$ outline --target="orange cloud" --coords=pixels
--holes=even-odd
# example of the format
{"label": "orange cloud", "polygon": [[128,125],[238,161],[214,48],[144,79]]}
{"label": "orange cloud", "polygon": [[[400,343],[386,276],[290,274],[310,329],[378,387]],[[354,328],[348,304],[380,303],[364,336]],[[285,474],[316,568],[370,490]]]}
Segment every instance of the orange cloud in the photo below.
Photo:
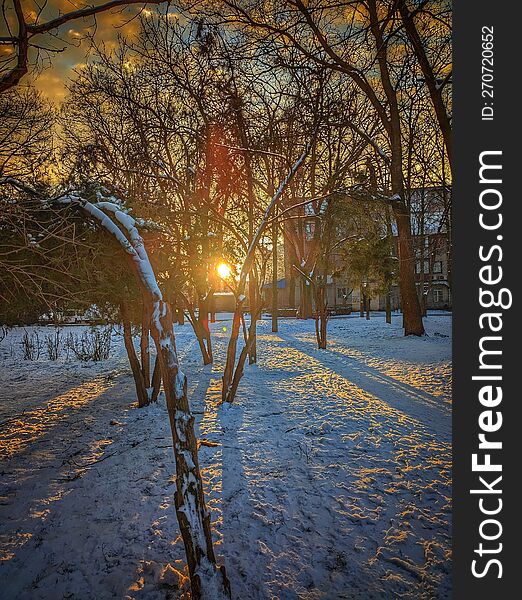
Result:
{"label": "orange cloud", "polygon": [[[133,5],[122,9],[117,9],[97,15],[96,20],[92,17],[70,21],[58,29],[58,38],[46,35],[34,40],[38,45],[64,49],[63,52],[50,54],[50,61],[40,73],[34,73],[30,80],[46,97],[55,102],[59,103],[67,93],[66,84],[73,77],[75,68],[85,62],[90,43],[86,36],[93,34],[96,42],[103,42],[108,48],[115,47],[118,34],[130,36],[136,33],[139,27],[138,19],[131,20],[143,7],[139,5]],[[60,14],[76,10],[94,2],[63,0],[52,0],[41,16],[41,20],[48,20],[56,17]],[[28,7],[25,12],[29,19],[33,11]],[[107,0],[99,0],[93,4],[103,4]],[[151,5],[147,10],[153,11],[157,8]]]}

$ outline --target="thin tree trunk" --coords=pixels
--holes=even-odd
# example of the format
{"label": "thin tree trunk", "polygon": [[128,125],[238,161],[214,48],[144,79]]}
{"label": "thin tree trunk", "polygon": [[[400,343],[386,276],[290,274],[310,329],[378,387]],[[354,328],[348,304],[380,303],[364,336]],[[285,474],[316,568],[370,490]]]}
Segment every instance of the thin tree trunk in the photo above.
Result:
{"label": "thin tree trunk", "polygon": [[210,320],[210,323],[214,323],[216,322],[215,301],[213,289],[211,289],[208,293],[208,308]]}
{"label": "thin tree trunk", "polygon": [[[208,298],[200,298],[199,305],[198,318],[201,328],[201,334],[202,338],[206,344],[206,353],[209,361],[211,364],[212,360],[211,337],[209,325]],[[206,361],[205,364],[209,364]]]}
{"label": "thin tree trunk", "polygon": [[195,333],[202,356],[204,365],[211,364],[212,362],[212,358],[207,350],[207,346],[205,344],[206,339],[207,339],[205,330],[203,326],[195,314],[194,306],[189,303],[188,299],[184,299],[185,303],[188,313],[190,322]]}
{"label": "thin tree trunk", "polygon": [[248,337],[246,343],[241,352],[235,369],[233,375],[231,384],[225,401],[233,402],[235,398],[240,381],[243,375],[247,356],[249,355],[252,346],[255,342],[257,323],[259,313],[251,314],[251,323],[248,332]]}
{"label": "thin tree trunk", "polygon": [[250,344],[248,354],[249,360],[249,364],[255,364],[257,361],[257,334],[256,329],[257,325],[257,321],[254,317],[258,310],[258,305],[259,301],[257,291],[257,282],[251,271],[249,278],[249,298],[251,322],[250,329],[253,323],[255,327],[252,334],[253,338]]}
{"label": "thin tree trunk", "polygon": [[185,376],[179,367],[174,337],[172,331],[172,321],[168,305],[160,300],[154,300],[151,324],[151,330],[158,353],[171,429],[176,461],[176,489],[175,500],[176,512],[185,547],[191,583],[192,598],[199,599],[230,598],[230,585],[223,566],[217,567],[213,548],[210,521],[210,514],[205,505],[202,480],[198,462],[197,443],[194,430],[194,418],[190,411],[187,395],[187,382]]}
{"label": "thin tree trunk", "polygon": [[326,315],[319,315],[319,338],[318,349],[326,349],[327,345],[326,332],[327,332],[326,321]]}
{"label": "thin tree trunk", "polygon": [[150,354],[149,356],[150,349],[149,338],[150,316],[147,305],[142,307],[142,313],[141,332],[140,347],[141,369],[146,389],[150,388]]}
{"label": "thin tree trunk", "polygon": [[388,289],[388,291],[386,294],[386,302],[385,306],[386,316],[386,323],[391,325],[392,321],[391,302],[391,293]]}
{"label": "thin tree trunk", "polygon": [[278,332],[278,258],[278,228],[277,219],[275,219],[273,224],[272,239],[272,316],[272,332]]}
{"label": "thin tree trunk", "polygon": [[196,336],[198,343],[202,356],[204,365],[211,364],[212,360],[208,353],[207,348],[205,344],[206,336],[205,338],[205,333],[199,321],[196,321],[195,325],[197,330]]}
{"label": "thin tree trunk", "polygon": [[316,309],[317,313],[316,322],[316,334],[319,349],[326,349],[327,345],[327,324],[328,316],[326,299],[324,285],[316,285]]}
{"label": "thin tree trunk", "polygon": [[225,368],[222,380],[223,381],[222,390],[222,398],[223,402],[228,400],[229,396],[230,386],[232,381],[237,345],[242,318],[242,302],[237,301],[233,319],[231,334],[227,350],[227,356]]}
{"label": "thin tree trunk", "polygon": [[152,385],[151,402],[156,402],[159,396],[160,391],[161,387],[161,371],[159,358],[156,356],[153,372],[152,379]]}
{"label": "thin tree trunk", "polygon": [[[304,279],[309,282],[309,288],[313,289],[315,305],[315,311],[314,315],[315,323],[316,338],[319,349],[326,349],[327,339],[327,331],[328,311],[326,289],[324,283],[318,284],[313,278],[313,273],[310,277],[300,269],[294,265],[294,269],[299,272]],[[326,281],[326,275],[323,273],[323,281]]]}
{"label": "thin tree trunk", "polygon": [[305,277],[301,277],[301,293],[299,315],[300,319],[309,319],[312,315],[312,311],[311,292],[310,287],[307,283]]}
{"label": "thin tree trunk", "polygon": [[288,299],[289,307],[295,309],[296,307],[296,279],[294,275],[290,274],[288,278],[288,288],[289,286]]}
{"label": "thin tree trunk", "polygon": [[242,311],[241,314],[241,322],[243,334],[243,336],[245,344],[247,343],[248,335],[247,329],[245,321],[244,313]]}
{"label": "thin tree trunk", "polygon": [[124,343],[128,357],[134,381],[138,401],[138,405],[140,408],[148,405],[149,401],[147,389],[143,376],[142,370],[139,363],[134,346],[132,336],[132,331],[131,324],[126,307],[121,304],[121,314],[122,318]]}
{"label": "thin tree trunk", "polygon": [[401,298],[401,307],[403,315],[403,326],[405,331],[405,335],[424,335],[424,329],[421,310],[416,286],[414,269],[415,259],[412,244],[412,239],[410,227],[410,219],[406,207],[402,201],[393,204],[398,233],[398,247],[400,272],[399,283]]}

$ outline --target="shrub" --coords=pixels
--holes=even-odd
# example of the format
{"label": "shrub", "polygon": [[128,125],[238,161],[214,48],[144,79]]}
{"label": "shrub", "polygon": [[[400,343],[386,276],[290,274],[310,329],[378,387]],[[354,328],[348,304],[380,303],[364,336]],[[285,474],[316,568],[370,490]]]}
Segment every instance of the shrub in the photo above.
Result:
{"label": "shrub", "polygon": [[61,330],[56,328],[53,334],[47,334],[45,337],[45,344],[47,352],[48,359],[55,361],[59,358],[62,346]]}
{"label": "shrub", "polygon": [[39,359],[42,346],[38,333],[34,332],[30,334],[26,331],[24,331],[21,344],[23,349],[23,356],[24,360],[29,360],[33,361]]}
{"label": "shrub", "polygon": [[86,331],[81,335],[71,333],[67,336],[66,345],[73,353],[78,360],[85,361],[99,361],[108,359],[110,354],[112,335],[112,326],[102,328],[100,327],[93,327]]}

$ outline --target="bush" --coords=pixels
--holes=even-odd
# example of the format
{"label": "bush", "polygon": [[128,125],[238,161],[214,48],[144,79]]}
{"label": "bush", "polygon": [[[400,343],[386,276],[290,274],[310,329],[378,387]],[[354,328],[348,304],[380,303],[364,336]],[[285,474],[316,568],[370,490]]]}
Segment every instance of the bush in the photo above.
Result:
{"label": "bush", "polygon": [[67,336],[66,343],[66,347],[70,349],[78,360],[85,361],[99,361],[108,359],[110,354],[112,335],[112,326],[102,328],[98,327],[93,327],[86,331],[81,335],[71,333]]}
{"label": "bush", "polygon": [[47,356],[49,360],[55,361],[59,358],[62,346],[61,330],[56,328],[53,334],[47,334],[45,337],[45,344],[47,352]]}
{"label": "bush", "polygon": [[23,350],[23,356],[24,360],[29,360],[33,361],[39,359],[42,346],[38,333],[34,332],[30,334],[26,331],[25,331],[21,342]]}

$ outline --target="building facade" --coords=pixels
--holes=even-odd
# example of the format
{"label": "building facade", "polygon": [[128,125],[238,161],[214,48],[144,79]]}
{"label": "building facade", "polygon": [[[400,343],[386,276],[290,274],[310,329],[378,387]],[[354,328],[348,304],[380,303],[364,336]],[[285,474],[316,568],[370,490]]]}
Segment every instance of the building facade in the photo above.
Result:
{"label": "building facade", "polygon": [[[412,190],[409,194],[412,218],[412,229],[415,260],[415,275],[419,298],[423,310],[451,310],[452,305],[451,288],[451,239],[448,225],[449,219],[449,190],[440,188],[427,188],[420,190]],[[343,274],[342,265],[337,265],[335,271],[338,275],[327,275],[326,288],[328,306],[334,313],[353,312],[361,310],[362,295],[370,297],[370,310],[379,311],[385,310],[387,301],[386,294],[379,293],[375,282],[370,281],[363,283],[364,289],[351,283],[348,274]],[[293,266],[293,249],[289,248],[285,236],[284,257],[284,277],[278,279],[278,304],[280,309],[297,309],[301,304],[302,293],[311,293],[303,287],[310,286],[298,273]],[[306,254],[306,245],[313,243],[316,220],[304,214],[302,243]],[[400,295],[398,285],[394,284],[391,288],[388,299],[392,310],[400,309]],[[263,295],[266,308],[271,308],[272,284],[268,283],[264,286]],[[397,238],[394,234],[394,245],[397,250]]]}

